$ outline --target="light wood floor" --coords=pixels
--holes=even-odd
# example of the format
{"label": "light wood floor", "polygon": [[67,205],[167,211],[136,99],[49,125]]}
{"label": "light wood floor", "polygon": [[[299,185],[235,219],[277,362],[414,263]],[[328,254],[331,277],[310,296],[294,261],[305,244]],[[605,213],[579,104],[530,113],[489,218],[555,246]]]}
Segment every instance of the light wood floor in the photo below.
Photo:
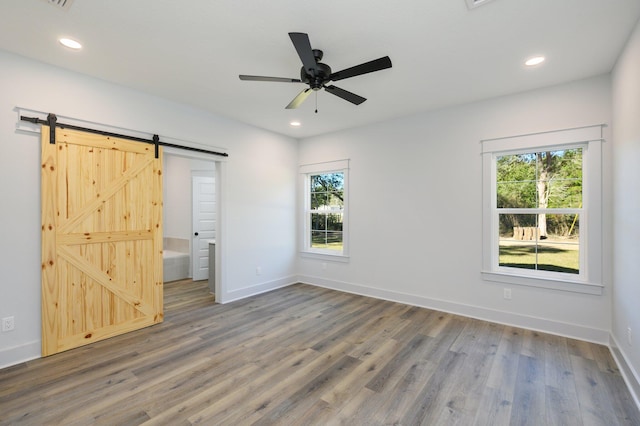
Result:
{"label": "light wood floor", "polygon": [[0,370],[0,424],[49,424],[168,425],[323,424],[368,425],[390,424],[533,425],[640,425],[640,415],[606,347],[414,307],[303,285],[296,285],[226,305],[215,305],[205,282],[172,282],[165,286],[165,323],[47,358]]}

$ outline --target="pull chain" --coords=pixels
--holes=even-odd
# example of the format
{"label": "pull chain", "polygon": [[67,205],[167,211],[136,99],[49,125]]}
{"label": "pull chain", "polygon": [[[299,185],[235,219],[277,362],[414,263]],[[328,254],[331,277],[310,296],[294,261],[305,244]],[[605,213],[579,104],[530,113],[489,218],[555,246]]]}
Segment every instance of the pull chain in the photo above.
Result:
{"label": "pull chain", "polygon": [[316,115],[318,112],[318,105],[317,107],[318,101],[318,91],[315,91],[315,107],[316,105],[315,111]]}

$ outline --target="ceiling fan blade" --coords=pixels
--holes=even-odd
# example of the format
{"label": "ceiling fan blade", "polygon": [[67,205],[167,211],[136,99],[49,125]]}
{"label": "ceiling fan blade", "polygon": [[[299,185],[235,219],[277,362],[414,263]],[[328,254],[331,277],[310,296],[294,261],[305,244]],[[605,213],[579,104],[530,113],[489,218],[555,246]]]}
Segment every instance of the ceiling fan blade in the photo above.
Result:
{"label": "ceiling fan blade", "polygon": [[328,86],[324,86],[326,91],[332,94],[348,101],[356,105],[359,105],[367,100],[364,98],[351,92],[345,90],[332,85]]}
{"label": "ceiling fan blade", "polygon": [[307,97],[311,94],[312,90],[311,88],[306,88],[308,89],[305,89],[301,92],[287,105],[285,109],[293,109],[297,108],[305,101]]}
{"label": "ceiling fan blade", "polygon": [[288,78],[272,77],[261,76],[245,75],[239,75],[240,80],[247,81],[256,81],[279,82],[291,82],[299,83],[302,81],[299,79]]}
{"label": "ceiling fan blade", "polygon": [[329,76],[329,80],[335,81],[356,76],[381,70],[393,67],[391,62],[390,57],[387,56],[374,60],[349,68],[333,73]]}
{"label": "ceiling fan blade", "polygon": [[305,33],[299,33],[293,32],[288,34],[289,35],[296,50],[301,60],[304,67],[310,74],[315,75],[317,67],[315,58],[310,43],[308,35]]}

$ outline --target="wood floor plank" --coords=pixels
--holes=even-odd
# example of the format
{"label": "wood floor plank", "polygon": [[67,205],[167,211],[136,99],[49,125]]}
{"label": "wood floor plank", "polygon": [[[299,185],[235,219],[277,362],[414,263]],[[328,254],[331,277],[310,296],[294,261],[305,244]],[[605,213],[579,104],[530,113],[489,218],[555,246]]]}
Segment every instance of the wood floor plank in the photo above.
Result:
{"label": "wood floor plank", "polygon": [[611,372],[602,372],[601,376],[604,380],[604,387],[608,392],[612,392],[609,399],[611,403],[613,411],[618,419],[619,424],[632,425],[636,425],[640,424],[635,416],[632,415],[635,411],[636,406],[634,401],[630,394],[626,390],[626,386],[621,375]]}
{"label": "wood floor plank", "polygon": [[521,355],[519,361],[512,411],[511,423],[521,425],[540,425],[545,423],[545,417],[546,403],[544,377],[544,363],[539,358]]}
{"label": "wood floor plank", "polygon": [[481,321],[451,314],[300,284],[218,306],[205,281],[184,280],[165,284],[165,322],[145,329],[0,370],[0,425],[112,425],[167,424],[246,425],[250,424],[299,425],[450,425],[573,424],[640,425],[640,414],[607,346]]}
{"label": "wood floor plank", "polygon": [[135,383],[124,388],[120,387],[116,388],[112,387],[98,394],[100,401],[88,405],[84,399],[79,400],[79,406],[69,410],[73,415],[72,420],[80,423],[84,422],[89,423],[97,420],[101,421],[112,417],[115,413],[144,411],[147,415],[145,421],[150,419],[148,413],[152,412],[153,405],[149,403],[142,406],[137,398],[140,393],[152,394],[154,403],[170,401],[176,404],[175,392],[182,392],[181,386],[189,380],[184,378],[194,378],[194,376],[201,376],[209,370],[211,359],[203,358],[198,360],[194,360],[187,365],[167,372],[164,376],[140,383]]}
{"label": "wood floor plank", "polygon": [[344,357],[349,347],[348,343],[344,342],[335,346],[329,351],[320,353],[310,348],[305,349],[298,358],[286,363],[278,362],[278,367],[282,373],[277,378],[281,380],[262,380],[258,389],[254,389],[254,397],[245,403],[244,408],[229,418],[229,424],[251,424],[259,420],[274,407],[279,405],[303,384],[306,384],[309,378],[317,376],[330,365],[336,364],[337,360]]}
{"label": "wood floor plank", "polygon": [[497,426],[510,424],[512,403],[511,400],[513,392],[487,386],[483,390],[478,409],[474,420],[472,424],[475,426]]}
{"label": "wood floor plank", "polygon": [[416,395],[420,392],[436,370],[437,364],[426,359],[421,359],[411,365],[411,366],[394,388],[393,393],[394,396],[386,399],[375,411],[375,417],[383,420],[385,424],[400,424],[405,413],[409,410],[416,400]]}
{"label": "wood floor plank", "polygon": [[326,424],[331,425],[349,426],[353,425],[362,426],[376,424],[371,419],[373,412],[370,407],[375,406],[378,401],[384,401],[386,396],[375,392],[365,387],[359,390],[343,408],[338,411],[335,418],[329,420]]}
{"label": "wood floor plank", "polygon": [[487,381],[487,386],[496,390],[500,390],[504,400],[510,403],[513,401],[514,395],[515,385],[517,377],[519,360],[523,342],[523,330],[512,327],[505,327],[496,351],[496,358]]}
{"label": "wood floor plank", "polygon": [[236,369],[231,373],[223,375],[213,383],[205,387],[201,387],[189,398],[178,404],[166,406],[166,409],[158,413],[152,414],[152,418],[143,424],[150,425],[163,425],[172,424],[182,421],[204,409],[214,403],[226,393],[239,386],[242,386],[251,380],[252,375],[260,368],[252,364],[246,364],[242,368]]}
{"label": "wood floor plank", "polygon": [[[318,358],[318,353],[312,350],[307,350],[300,353],[296,352],[287,354],[278,360],[277,365],[262,366],[264,373],[246,385],[232,390],[225,395],[194,415],[192,422],[202,422],[214,416],[217,422],[232,424],[230,419],[234,419],[233,423],[237,424],[247,420],[241,416],[248,417],[252,412],[246,409],[251,405],[254,413],[260,412],[272,404],[272,400],[264,401],[259,396],[274,391],[275,384],[280,384],[293,375],[296,370],[308,365],[314,360]],[[285,386],[281,384],[284,393]],[[243,407],[242,411],[237,409]]]}
{"label": "wood floor plank", "polygon": [[604,425],[612,421],[611,419],[617,417],[611,400],[606,387],[606,380],[602,379],[601,373],[595,361],[581,356],[571,355],[571,361],[576,379],[576,389],[581,409],[581,413],[584,424],[593,425],[601,424]]}
{"label": "wood floor plank", "polygon": [[545,411],[545,424],[550,425],[583,425],[581,414],[580,416],[579,404],[573,396],[565,391],[551,386],[546,386],[545,391],[545,403],[547,408]]}
{"label": "wood floor plank", "polygon": [[362,362],[345,354],[326,368],[318,375],[313,377],[302,386],[289,395],[286,399],[266,412],[255,425],[269,425],[278,422],[293,424],[301,424],[301,420],[323,393],[339,382],[344,375],[347,375]]}
{"label": "wood floor plank", "polygon": [[403,415],[401,424],[435,424],[441,414],[441,410],[445,408],[450,401],[451,390],[455,384],[455,378],[457,373],[467,356],[466,354],[451,351],[447,351],[445,355],[439,360],[437,369],[416,395],[415,400]]}
{"label": "wood floor plank", "polygon": [[581,424],[581,419],[579,402],[576,391],[576,387],[572,369],[569,351],[564,338],[557,336],[546,336],[545,359],[544,358],[545,368],[546,399],[545,402],[550,408],[546,410],[546,423],[554,425],[568,425]]}
{"label": "wood floor plank", "polygon": [[410,368],[412,362],[418,355],[419,349],[427,344],[430,338],[426,336],[418,334],[404,346],[402,350],[395,355],[365,386],[370,389],[379,393],[393,386],[398,379],[404,374],[403,367]]}
{"label": "wood floor plank", "polygon": [[351,374],[345,377],[335,386],[322,395],[321,399],[332,405],[343,404],[353,395],[355,391],[364,386],[376,375],[380,368],[388,363],[390,359],[397,355],[401,349],[401,345],[397,341],[389,340],[377,348],[368,356],[362,362]]}

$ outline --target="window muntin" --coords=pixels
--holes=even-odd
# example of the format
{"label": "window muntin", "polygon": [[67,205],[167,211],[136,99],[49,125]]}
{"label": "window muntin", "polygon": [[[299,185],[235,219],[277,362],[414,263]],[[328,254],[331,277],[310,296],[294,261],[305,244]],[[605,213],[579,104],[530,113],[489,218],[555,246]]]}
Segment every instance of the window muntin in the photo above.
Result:
{"label": "window muntin", "polygon": [[580,223],[578,219],[583,212],[582,190],[583,162],[583,147],[570,147],[562,149],[503,154],[495,155],[495,202],[498,224],[498,267],[563,273],[580,275]]}

